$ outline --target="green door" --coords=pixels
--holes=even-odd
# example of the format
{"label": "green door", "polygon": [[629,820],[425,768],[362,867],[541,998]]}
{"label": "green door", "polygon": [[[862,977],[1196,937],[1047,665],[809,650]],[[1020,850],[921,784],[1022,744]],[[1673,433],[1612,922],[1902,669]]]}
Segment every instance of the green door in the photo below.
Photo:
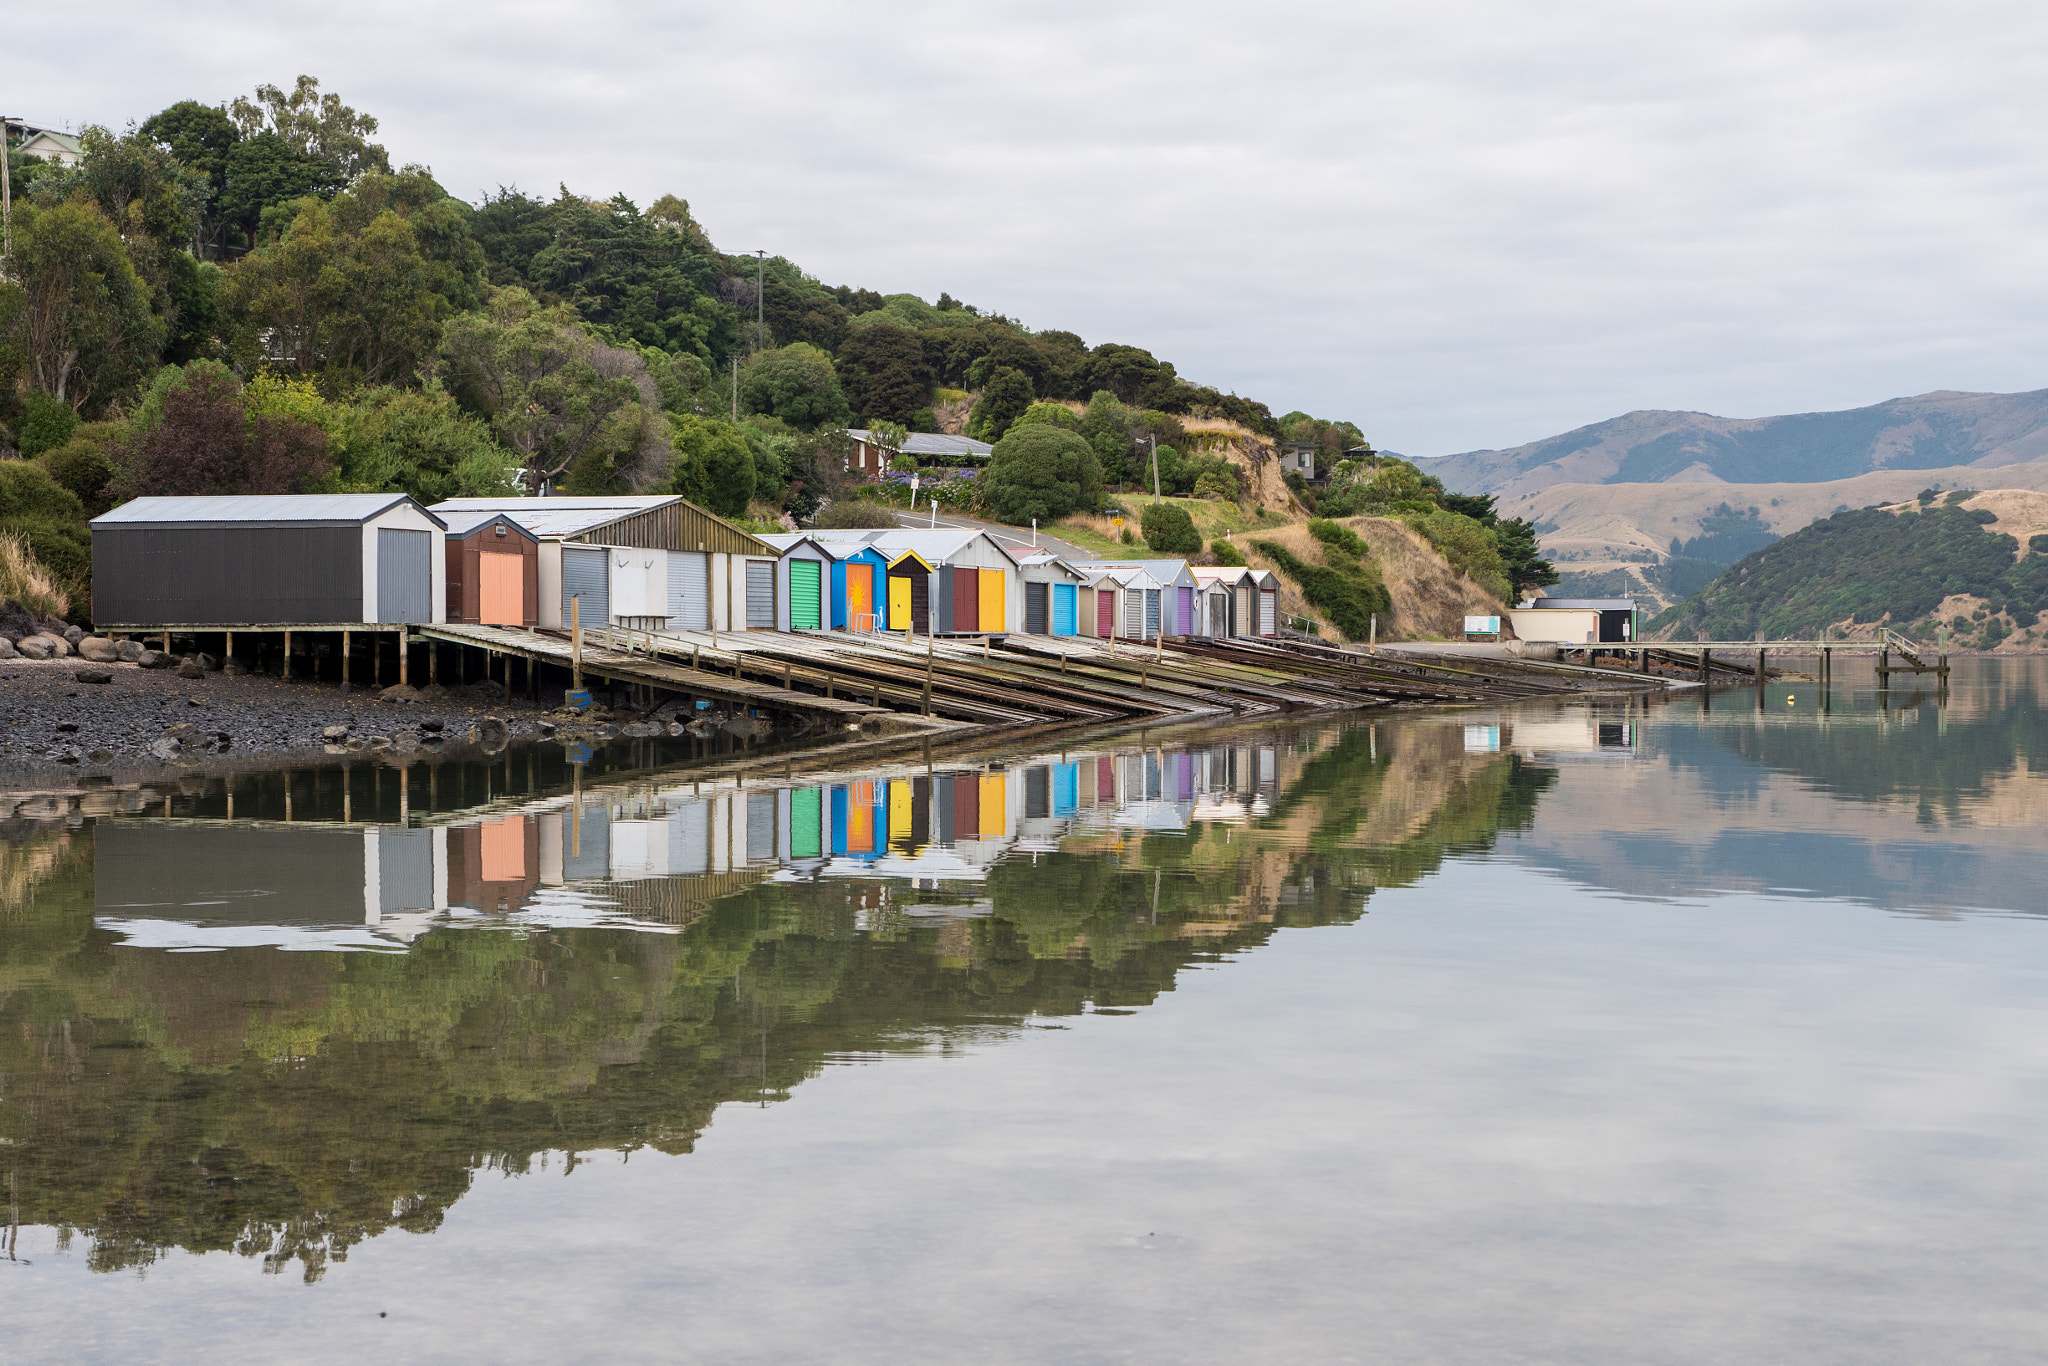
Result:
{"label": "green door", "polygon": [[817,630],[821,628],[820,615],[820,561],[795,560],[790,563],[790,594],[791,628],[799,630]]}
{"label": "green door", "polygon": [[819,857],[822,852],[821,818],[822,814],[822,790],[815,788],[794,790],[791,795],[791,856],[799,858]]}

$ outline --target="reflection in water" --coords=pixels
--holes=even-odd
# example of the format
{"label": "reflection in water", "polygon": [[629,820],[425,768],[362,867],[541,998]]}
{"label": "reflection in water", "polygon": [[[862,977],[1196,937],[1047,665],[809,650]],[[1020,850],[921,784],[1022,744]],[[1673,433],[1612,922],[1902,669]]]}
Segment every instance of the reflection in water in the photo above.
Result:
{"label": "reflection in water", "polygon": [[173,1249],[234,1252],[312,1280],[389,1228],[432,1233],[486,1172],[521,1173],[602,1150],[689,1153],[721,1104],[778,1101],[834,1063],[1009,1038],[1055,1017],[1146,1008],[1191,968],[1240,959],[1285,928],[1353,924],[1382,890],[1424,885],[1452,859],[1562,871],[1570,884],[1518,871],[1512,908],[1539,924],[1595,889],[1660,900],[1766,889],[1911,911],[2036,910],[2047,866],[2037,834],[2045,729],[2038,664],[1965,666],[1950,704],[1841,687],[1824,710],[1811,685],[1785,684],[1762,709],[1748,692],[1670,699],[1185,731],[970,764],[910,765],[784,781],[697,784],[652,773],[571,771],[556,752],[506,754],[488,765],[271,775],[187,791],[103,794],[84,823],[18,814],[0,848],[0,1138],[17,1220],[101,1271],[151,1266]]}

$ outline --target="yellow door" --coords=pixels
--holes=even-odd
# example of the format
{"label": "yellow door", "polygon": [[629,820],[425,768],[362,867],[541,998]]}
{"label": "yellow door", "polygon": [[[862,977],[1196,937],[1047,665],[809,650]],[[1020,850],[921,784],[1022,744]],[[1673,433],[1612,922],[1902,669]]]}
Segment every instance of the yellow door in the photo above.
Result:
{"label": "yellow door", "polygon": [[1006,576],[1003,571],[984,569],[979,572],[979,629],[984,632],[1000,632],[1005,630]]}
{"label": "yellow door", "polygon": [[980,834],[984,837],[1002,837],[1007,834],[1008,811],[1005,772],[979,774],[979,812]]}
{"label": "yellow door", "polygon": [[912,585],[908,576],[890,576],[889,581],[889,617],[888,628],[892,630],[906,630],[910,628],[912,615]]}
{"label": "yellow door", "polygon": [[911,782],[904,780],[893,780],[888,785],[888,838],[891,846],[908,848],[912,831],[913,815],[913,795]]}

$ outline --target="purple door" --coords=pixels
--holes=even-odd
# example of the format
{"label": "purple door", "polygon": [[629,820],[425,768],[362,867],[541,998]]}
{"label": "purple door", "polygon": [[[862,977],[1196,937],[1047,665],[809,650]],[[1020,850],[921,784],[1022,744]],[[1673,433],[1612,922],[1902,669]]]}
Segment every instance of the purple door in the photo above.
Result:
{"label": "purple door", "polygon": [[1190,586],[1183,586],[1178,589],[1178,634],[1184,636],[1193,635],[1194,589]]}

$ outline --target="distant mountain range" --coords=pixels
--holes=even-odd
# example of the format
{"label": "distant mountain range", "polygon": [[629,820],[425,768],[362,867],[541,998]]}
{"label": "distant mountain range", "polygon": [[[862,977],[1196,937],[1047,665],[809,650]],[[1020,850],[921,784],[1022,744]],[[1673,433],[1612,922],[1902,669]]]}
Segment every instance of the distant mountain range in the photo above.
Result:
{"label": "distant mountain range", "polygon": [[1456,492],[1505,494],[1504,502],[1557,484],[1802,483],[1839,480],[1879,471],[1931,470],[1955,466],[1993,468],[2048,457],[2048,389],[2013,395],[1940,391],[1850,410],[1736,420],[1691,412],[1641,410],[1519,447],[1420,459],[1414,462]]}

